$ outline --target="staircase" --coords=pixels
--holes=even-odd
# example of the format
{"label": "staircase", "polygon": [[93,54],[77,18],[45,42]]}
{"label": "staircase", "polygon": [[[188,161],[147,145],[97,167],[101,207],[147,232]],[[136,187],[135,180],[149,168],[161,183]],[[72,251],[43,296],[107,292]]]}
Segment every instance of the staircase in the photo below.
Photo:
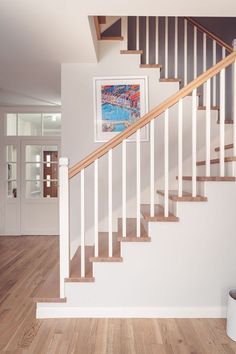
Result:
{"label": "staircase", "polygon": [[[181,271],[186,282],[193,283],[184,270],[190,266],[191,258],[187,256],[180,259],[175,251],[186,248],[196,262],[206,253],[195,233],[207,232],[204,239],[206,248],[222,242],[222,232],[226,232],[228,248],[220,246],[219,255],[229,273],[229,277],[222,275],[221,289],[233,285],[231,264],[227,257],[235,245],[233,207],[236,194],[235,189],[236,137],[235,124],[236,100],[233,94],[229,99],[225,89],[232,85],[232,91],[236,88],[235,51],[216,36],[190,18],[133,18],[121,17],[121,35],[105,39],[122,41],[119,55],[140,56],[140,69],[159,71],[161,85],[179,85],[177,91],[125,130],[98,148],[80,162],[69,168],[68,158],[60,158],[60,263],[54,269],[36,297],[38,317],[119,317],[196,316],[193,304],[189,303],[186,311],[169,309],[165,311],[165,299],[170,297],[169,287],[165,279],[170,278],[176,288],[175,296],[182,297],[181,290],[175,282]],[[76,178],[79,187],[80,213],[79,247],[70,256],[69,205],[69,184]],[[103,166],[103,158],[107,159],[107,177],[108,203],[107,229],[100,232],[99,215],[100,206],[99,181],[99,167]],[[127,186],[129,154],[127,139],[135,134],[135,199],[130,209]],[[121,213],[115,221],[113,199],[114,187],[113,165],[121,163],[121,179],[118,183],[121,195]],[[148,126],[150,131],[148,171],[143,170],[141,131]],[[208,302],[219,303],[219,297],[207,299],[208,311],[200,310],[201,316],[222,317],[222,309],[212,310]],[[87,240],[85,218],[92,210],[93,240]],[[92,182],[93,204],[88,206],[86,202],[86,177]],[[148,197],[142,193],[142,181],[144,173],[149,174]],[[161,135],[163,139],[162,151],[163,165],[155,147]],[[209,222],[205,217],[207,213],[216,215],[215,226],[210,231]],[[175,167],[169,155],[170,144],[175,144],[176,156]],[[188,248],[189,239],[193,240],[200,254],[196,256],[194,249]],[[198,268],[207,267],[206,254]],[[162,180],[158,180],[156,170],[161,170]],[[211,285],[215,292],[219,284],[213,281]],[[197,286],[204,292],[205,287],[200,282]],[[171,170],[178,171],[173,180]],[[174,53],[173,60],[169,60],[170,51]],[[202,59],[197,53],[202,46]],[[193,40],[190,47],[188,39],[191,35]],[[212,60],[210,67],[207,59],[210,55]],[[189,156],[185,156],[185,149],[191,152]],[[128,32],[132,27],[133,39]],[[186,112],[192,114],[186,120]],[[198,270],[192,270],[196,277]]]}

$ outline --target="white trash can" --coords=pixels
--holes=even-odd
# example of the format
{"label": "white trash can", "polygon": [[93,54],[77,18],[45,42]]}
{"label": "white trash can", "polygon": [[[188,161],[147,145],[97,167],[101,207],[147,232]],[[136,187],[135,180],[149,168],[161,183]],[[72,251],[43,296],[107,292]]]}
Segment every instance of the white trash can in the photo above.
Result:
{"label": "white trash can", "polygon": [[229,292],[228,300],[227,319],[227,326],[226,330],[227,334],[232,340],[236,341],[236,289],[234,289]]}

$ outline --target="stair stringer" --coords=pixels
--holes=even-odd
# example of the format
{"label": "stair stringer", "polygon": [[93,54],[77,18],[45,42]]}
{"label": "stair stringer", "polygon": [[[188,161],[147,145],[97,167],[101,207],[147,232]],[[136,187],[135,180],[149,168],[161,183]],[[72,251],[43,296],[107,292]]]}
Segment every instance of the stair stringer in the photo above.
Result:
{"label": "stair stringer", "polygon": [[227,294],[230,287],[234,285],[236,276],[235,259],[236,240],[235,235],[236,224],[235,213],[236,187],[235,182],[205,182],[208,202],[177,202],[180,221],[176,223],[166,222],[149,222],[149,233],[152,242],[140,243],[122,243],[122,255],[124,259],[122,263],[94,263],[95,283],[66,283],[65,288],[67,303],[37,303],[37,318],[60,317],[225,317]]}

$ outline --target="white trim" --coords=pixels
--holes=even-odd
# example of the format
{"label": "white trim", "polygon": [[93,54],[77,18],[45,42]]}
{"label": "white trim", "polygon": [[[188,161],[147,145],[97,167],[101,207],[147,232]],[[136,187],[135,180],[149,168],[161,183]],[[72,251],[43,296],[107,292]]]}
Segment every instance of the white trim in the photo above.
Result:
{"label": "white trim", "polygon": [[42,303],[37,303],[36,316],[37,319],[50,318],[226,318],[226,307],[126,307],[128,308],[122,307],[68,307],[63,304],[56,306],[46,306]]}

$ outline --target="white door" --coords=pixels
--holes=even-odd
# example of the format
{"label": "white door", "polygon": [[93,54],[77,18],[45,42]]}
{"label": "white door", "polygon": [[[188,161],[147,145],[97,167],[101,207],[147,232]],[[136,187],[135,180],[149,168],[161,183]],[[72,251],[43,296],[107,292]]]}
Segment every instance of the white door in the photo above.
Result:
{"label": "white door", "polygon": [[27,138],[21,138],[7,138],[5,145],[5,166],[6,176],[5,191],[4,234],[9,235],[57,235],[59,226],[58,197],[58,158],[60,151],[60,139],[56,138],[52,138],[48,139],[44,138],[37,139]]}

